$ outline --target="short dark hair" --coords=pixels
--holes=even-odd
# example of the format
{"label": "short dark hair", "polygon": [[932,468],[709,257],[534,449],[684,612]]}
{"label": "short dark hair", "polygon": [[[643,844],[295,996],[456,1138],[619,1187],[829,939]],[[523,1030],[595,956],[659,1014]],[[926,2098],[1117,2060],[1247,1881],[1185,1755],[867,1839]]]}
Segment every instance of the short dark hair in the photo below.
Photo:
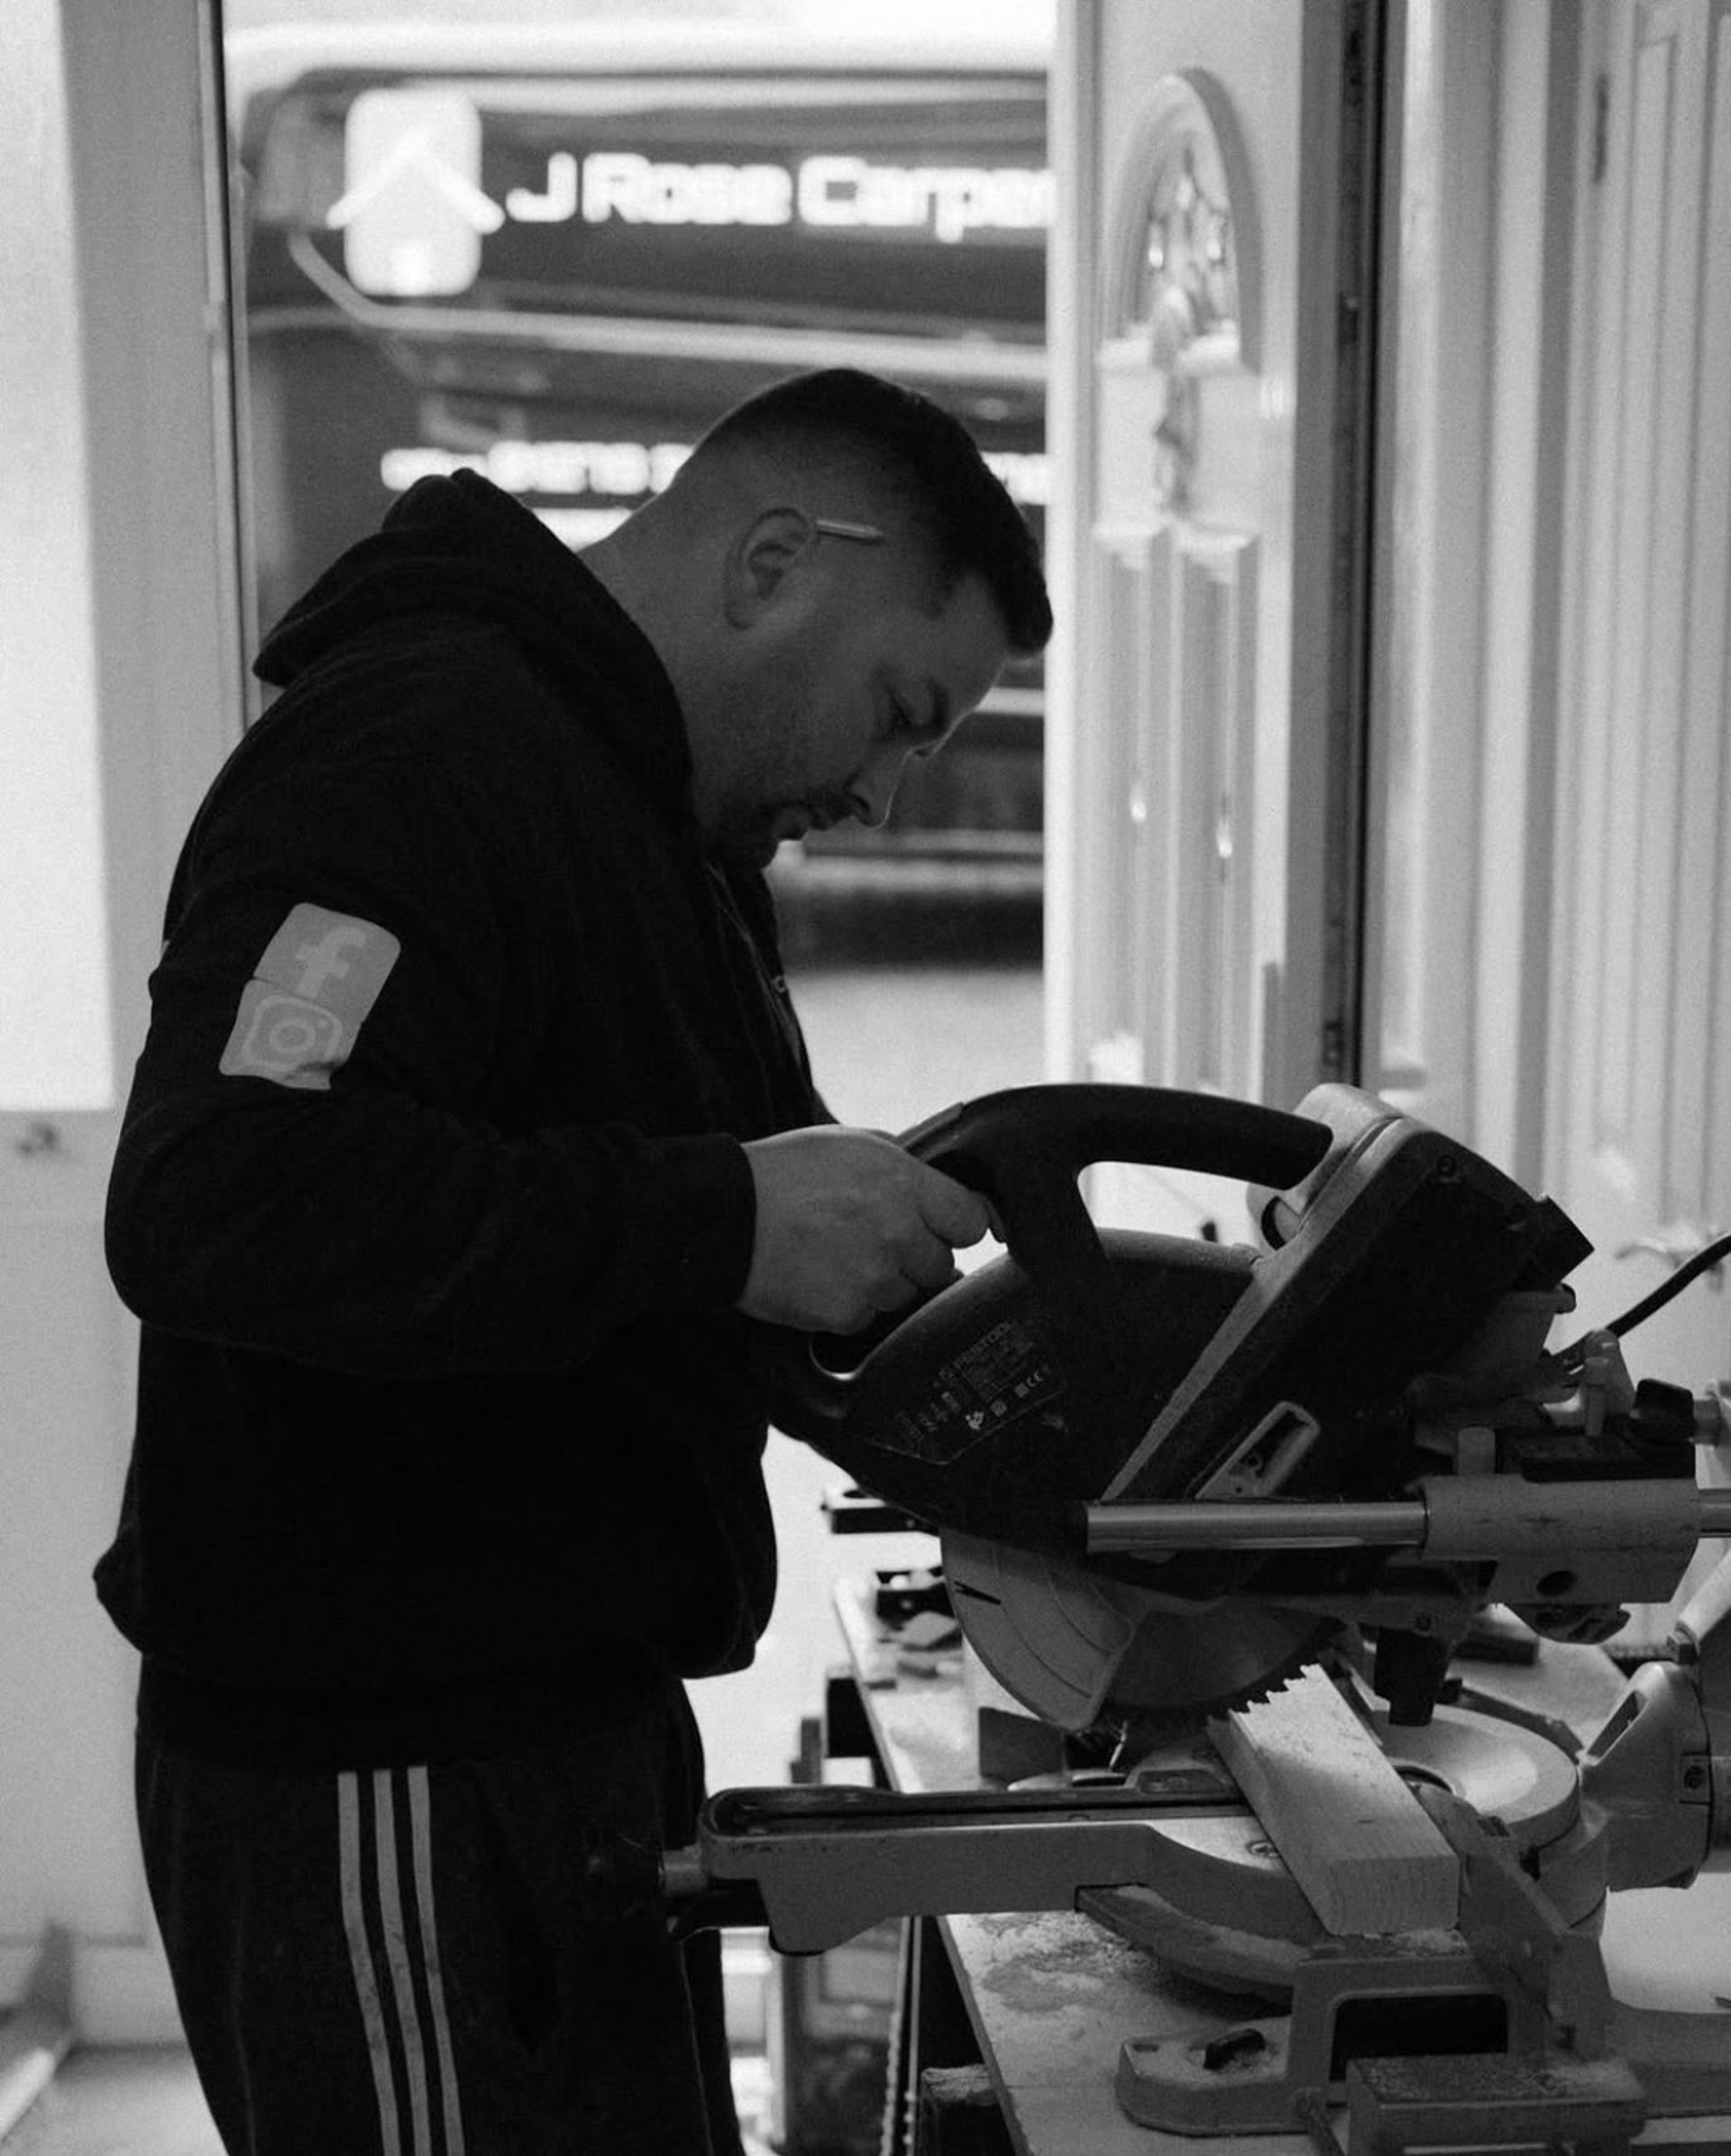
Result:
{"label": "short dark hair", "polygon": [[1028,655],[1043,649],[1053,629],[1051,610],[1035,536],[1001,480],[987,466],[973,436],[956,416],[922,393],[863,370],[838,368],[802,373],[772,385],[733,407],[707,432],[697,449],[803,444],[856,463],[904,506],[927,546],[943,597],[970,571],[982,575],[999,607],[1012,651]]}

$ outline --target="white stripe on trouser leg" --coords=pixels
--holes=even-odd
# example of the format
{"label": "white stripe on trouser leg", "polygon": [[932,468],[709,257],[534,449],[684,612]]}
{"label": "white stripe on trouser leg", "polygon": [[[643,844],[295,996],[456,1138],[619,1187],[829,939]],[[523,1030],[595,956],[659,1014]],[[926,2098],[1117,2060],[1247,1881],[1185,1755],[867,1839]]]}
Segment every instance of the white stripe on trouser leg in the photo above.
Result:
{"label": "white stripe on trouser leg", "polygon": [[390,1770],[379,1768],[374,1775],[375,1832],[382,1931],[404,2048],[415,2156],[432,2156],[426,2048],[414,1996],[404,1909],[400,1895]]}
{"label": "white stripe on trouser leg", "polygon": [[384,2018],[365,1926],[361,1873],[362,1857],[358,1776],[344,1772],[338,1777],[341,1887],[343,1917],[378,2104],[383,2156],[401,2156],[400,2127],[393,2086]]}
{"label": "white stripe on trouser leg", "polygon": [[443,2100],[447,2156],[465,2156],[457,2083],[443,1988],[432,1877],[429,1778],[425,1766],[409,1769],[408,1785],[417,1898],[421,1923],[423,1955]]}

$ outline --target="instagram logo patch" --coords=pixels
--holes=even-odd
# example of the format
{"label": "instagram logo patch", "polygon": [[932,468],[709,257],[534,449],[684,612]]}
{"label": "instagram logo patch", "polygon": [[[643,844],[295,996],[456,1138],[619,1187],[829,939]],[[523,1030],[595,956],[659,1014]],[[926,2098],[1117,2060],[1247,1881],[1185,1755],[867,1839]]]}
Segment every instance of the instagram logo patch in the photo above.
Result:
{"label": "instagram logo patch", "polygon": [[253,976],[246,984],[219,1067],[228,1075],[262,1077],[288,1087],[328,1091],[333,1072],[348,1059],[362,1021],[371,1011],[399,953],[398,940],[378,925],[304,903],[294,908],[264,952]]}
{"label": "instagram logo patch", "polygon": [[334,1013],[304,999],[271,992],[261,992],[252,1001],[252,991],[263,984],[249,983],[249,993],[243,1000],[243,1010],[252,1000],[250,1019],[239,1050],[240,1059],[252,1071],[282,1078],[310,1065],[334,1066],[342,1061],[343,1026]]}

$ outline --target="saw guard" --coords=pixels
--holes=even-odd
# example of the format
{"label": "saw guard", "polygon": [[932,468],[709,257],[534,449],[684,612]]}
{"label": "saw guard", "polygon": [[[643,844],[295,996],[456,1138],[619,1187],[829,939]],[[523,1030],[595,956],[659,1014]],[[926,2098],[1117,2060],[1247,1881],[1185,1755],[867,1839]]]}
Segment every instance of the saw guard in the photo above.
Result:
{"label": "saw guard", "polygon": [[1136,1590],[1048,1556],[947,1530],[941,1539],[942,1563],[952,1604],[967,1639],[990,1673],[1033,1713],[1062,1729],[1077,1732],[1099,1721],[1120,1663],[1136,1638]]}
{"label": "saw guard", "polygon": [[953,1607],[967,1640],[991,1674],[1038,1718],[1076,1733],[1106,1720],[1135,1724],[1192,1720],[1259,1697],[1314,1653],[1333,1628],[1325,1620],[1267,1603],[1230,1597],[1201,1608],[1167,1607],[1159,1597],[1134,1585],[1052,1556],[947,1530],[941,1539],[942,1562]]}

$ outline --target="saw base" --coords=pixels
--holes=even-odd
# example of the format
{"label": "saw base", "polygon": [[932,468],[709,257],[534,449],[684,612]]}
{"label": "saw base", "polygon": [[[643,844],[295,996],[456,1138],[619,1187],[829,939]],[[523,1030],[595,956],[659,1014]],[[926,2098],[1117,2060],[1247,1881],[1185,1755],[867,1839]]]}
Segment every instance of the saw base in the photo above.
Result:
{"label": "saw base", "polygon": [[1530,2120],[1530,2138],[1620,2154],[1643,2119],[1698,2117],[1731,2111],[1731,2069],[1722,2017],[1611,2006],[1604,2054],[1586,2059],[1558,2051],[1538,2012],[1491,1981],[1470,1944],[1455,1932],[1415,1932],[1385,1939],[1293,1939],[1240,1932],[1189,1916],[1142,1888],[1084,1892],[1078,1909],[1188,1977],[1209,2020],[1181,2035],[1127,2040],[1121,2051],[1113,2086],[1121,2108],[1140,2125],[1201,2138],[1292,2131],[1307,2106],[1348,2105],[1354,2148],[1499,2146],[1516,2133],[1479,2128],[1480,2118]]}
{"label": "saw base", "polygon": [[[1200,2137],[1291,2131],[1310,2106],[1348,2104],[1356,2147],[1487,2146],[1522,2133],[1619,2156],[1644,2120],[1731,2107],[1731,2067],[1719,2023],[1704,2031],[1700,2015],[1630,2012],[1608,1999],[1596,1946],[1606,1907],[1600,1823],[1580,1804],[1573,1760],[1541,1732],[1470,1709],[1444,1708],[1424,1731],[1378,1729],[1388,1756],[1416,1791],[1507,1829],[1496,1837],[1540,1883],[1556,1949],[1548,1986],[1534,1990],[1509,1978],[1524,1950],[1519,1918],[1506,1913],[1492,1950],[1452,1929],[1358,1938],[1331,1936],[1306,1905],[1276,1893],[1268,1870],[1285,1871],[1266,1841],[1246,1838],[1235,1869],[1230,1841],[1217,1850],[1215,1906],[1179,1908],[1145,1886],[1085,1891],[1076,1906],[1208,1996],[1213,2025],[1178,2036],[1131,2039],[1122,2046],[1113,2086],[1122,2109],[1140,2125]],[[1603,2031],[1578,2052],[1558,2043],[1559,2024]],[[1469,1875],[1479,1893],[1497,1891],[1481,1868]]]}
{"label": "saw base", "polygon": [[[1194,2135],[1287,2130],[1305,2092],[1344,2101],[1350,2061],[1401,2060],[1423,2081],[1425,2060],[1436,2054],[1482,2060],[1506,2081],[1518,2079],[1553,2046],[1543,2003],[1513,1984],[1460,1932],[1447,1928],[1363,1938],[1331,1935],[1303,1896],[1270,1894],[1268,1870],[1286,1871],[1268,1842],[1253,1833],[1244,1838],[1238,1865],[1216,1864],[1220,1888],[1214,1906],[1180,1909],[1145,1886],[1085,1892],[1077,1906],[1220,1999],[1221,2026],[1204,2038],[1132,2040],[1123,2047],[1115,2083],[1121,2106],[1140,2124]],[[1469,1710],[1443,1708],[1424,1730],[1377,1728],[1387,1755],[1410,1784],[1501,1823],[1512,1849],[1546,1884],[1552,1921],[1591,1936],[1601,1921],[1605,1886],[1594,1834],[1581,1822],[1575,1765],[1560,1747],[1536,1731]]]}
{"label": "saw base", "polygon": [[[1503,1997],[1490,1987],[1467,1943],[1452,1932],[1424,1932],[1380,1940],[1333,1941],[1293,1958],[1290,2011],[1237,2018],[1224,2012],[1218,2033],[1200,2040],[1131,2039],[1123,2045],[1114,2087],[1122,2107],[1140,2124],[1194,2136],[1291,2130],[1296,2101],[1305,2091],[1343,2101],[1348,2060],[1401,2058],[1433,2051],[1509,2060],[1520,2051]],[[1079,1900],[1086,1913],[1110,1922],[1102,1895]]]}
{"label": "saw base", "polygon": [[[1472,2039],[1475,2024],[1488,2029],[1493,2001],[1426,1985],[1452,1972],[1438,1959],[1311,1968],[1294,2014],[1236,2019],[1223,2009],[1215,2033],[1185,2039],[1131,2039],[1122,2046],[1113,2089],[1122,2112],[1140,2125],[1204,2139],[1232,2134],[1290,2133],[1335,2104],[1348,2106],[1351,2145],[1396,2152],[1416,2147],[1462,2150],[1502,2147],[1513,2139],[1623,2156],[1644,2122],[1708,2118],[1731,2111],[1731,2069],[1717,2021],[1685,2014],[1613,2016],[1614,2051],[1590,2060],[1494,2042],[1457,2051],[1433,2047]],[[1355,1986],[1367,1978],[1394,1984],[1373,2001],[1357,1996]]]}

